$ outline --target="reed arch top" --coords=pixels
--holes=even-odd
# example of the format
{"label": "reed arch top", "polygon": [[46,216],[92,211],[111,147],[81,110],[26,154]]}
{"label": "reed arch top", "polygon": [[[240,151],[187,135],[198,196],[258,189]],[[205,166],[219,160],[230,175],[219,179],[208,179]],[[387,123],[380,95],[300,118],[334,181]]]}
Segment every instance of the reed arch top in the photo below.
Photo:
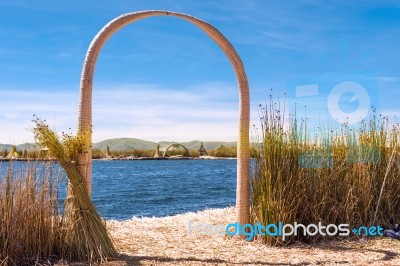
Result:
{"label": "reed arch top", "polygon": [[88,190],[90,195],[91,190],[92,174],[92,154],[91,145],[92,141],[91,137],[92,123],[92,89],[95,67],[98,56],[104,44],[112,35],[125,26],[142,19],[154,16],[172,16],[181,18],[194,24],[204,31],[207,35],[217,43],[231,62],[236,75],[239,91],[239,109],[237,159],[237,184],[236,205],[237,221],[242,224],[249,223],[249,134],[250,104],[248,83],[247,78],[243,64],[239,56],[231,44],[216,28],[204,21],[189,15],[175,12],[156,10],[149,10],[124,14],[114,19],[104,26],[93,39],[88,49],[83,66],[80,85],[80,98],[78,122],[78,134],[86,134],[85,138],[86,143],[83,149],[79,154],[78,159],[79,170],[87,185]]}

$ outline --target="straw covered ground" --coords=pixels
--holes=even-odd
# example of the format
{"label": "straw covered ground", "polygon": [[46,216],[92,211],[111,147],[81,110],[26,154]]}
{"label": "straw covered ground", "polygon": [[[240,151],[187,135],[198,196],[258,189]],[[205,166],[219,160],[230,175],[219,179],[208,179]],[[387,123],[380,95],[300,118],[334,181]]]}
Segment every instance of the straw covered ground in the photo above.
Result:
{"label": "straw covered ground", "polygon": [[207,236],[203,234],[196,235],[194,231],[188,235],[188,223],[192,220],[192,225],[205,224],[227,224],[233,222],[235,218],[233,207],[223,209],[215,209],[161,218],[135,218],[124,221],[108,221],[107,225],[113,237],[119,251],[124,254],[120,259],[108,262],[103,265],[400,265],[400,241],[383,238],[370,239],[364,240],[351,239],[333,242],[327,242],[314,245],[297,244],[287,247],[273,247],[263,244],[258,241],[248,242],[235,237],[221,236]]}

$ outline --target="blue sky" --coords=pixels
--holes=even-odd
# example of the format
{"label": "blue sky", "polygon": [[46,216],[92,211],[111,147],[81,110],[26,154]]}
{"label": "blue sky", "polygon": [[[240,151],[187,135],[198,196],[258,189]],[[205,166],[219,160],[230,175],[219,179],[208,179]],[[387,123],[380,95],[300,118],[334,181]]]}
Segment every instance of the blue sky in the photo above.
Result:
{"label": "blue sky", "polygon": [[[59,132],[76,128],[80,76],[83,60],[89,44],[98,31],[112,19],[124,13],[150,9],[160,9],[186,13],[207,21],[220,30],[234,45],[246,67],[251,91],[252,124],[258,124],[257,105],[267,100],[272,87],[273,94],[282,98],[285,91],[288,96],[288,108],[307,106],[307,116],[313,121],[341,120],[339,116],[356,114],[353,119],[361,118],[365,104],[377,106],[379,112],[394,119],[399,112],[398,101],[400,94],[400,5],[397,1],[332,1],[325,3],[310,0],[296,1],[226,0],[212,1],[155,0],[141,1],[15,1],[0,2],[0,143],[16,144],[33,140],[31,119],[34,113],[44,119]],[[94,84],[94,141],[115,137],[133,137],[156,141],[167,140],[185,141],[194,139],[209,140],[235,140],[237,135],[238,96],[235,76],[228,60],[218,46],[201,31],[186,21],[171,17],[154,17],[131,24],[113,36],[105,45],[97,63]],[[360,90],[350,84],[362,86]]]}

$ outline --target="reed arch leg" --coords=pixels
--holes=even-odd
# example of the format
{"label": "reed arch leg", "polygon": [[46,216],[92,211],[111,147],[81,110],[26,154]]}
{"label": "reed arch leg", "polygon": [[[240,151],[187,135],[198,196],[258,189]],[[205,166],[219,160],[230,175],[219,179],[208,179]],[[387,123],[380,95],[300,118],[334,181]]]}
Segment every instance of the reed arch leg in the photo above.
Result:
{"label": "reed arch leg", "polygon": [[80,98],[78,124],[78,135],[85,135],[86,142],[83,150],[79,153],[78,160],[79,170],[87,185],[89,193],[91,193],[92,173],[92,150],[91,146],[92,140],[92,89],[94,72],[97,59],[102,47],[109,38],[116,32],[125,26],[138,20],[154,16],[172,16],[181,18],[190,22],[196,25],[201,29],[220,46],[230,61],[234,69],[238,83],[239,93],[239,111],[238,132],[237,161],[237,179],[236,208],[237,222],[244,224],[249,222],[250,208],[249,150],[249,131],[250,109],[250,100],[248,83],[247,78],[243,64],[239,56],[229,41],[213,26],[199,19],[185,14],[166,11],[142,11],[124,14],[111,21],[100,30],[91,43],[86,54],[81,77],[80,90]]}

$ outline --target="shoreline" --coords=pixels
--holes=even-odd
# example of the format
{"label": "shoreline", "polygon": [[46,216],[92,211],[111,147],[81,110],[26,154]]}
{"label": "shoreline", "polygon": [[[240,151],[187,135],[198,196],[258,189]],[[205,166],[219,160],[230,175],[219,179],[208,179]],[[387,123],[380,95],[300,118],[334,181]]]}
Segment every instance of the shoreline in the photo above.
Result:
{"label": "shoreline", "polygon": [[120,160],[124,161],[135,160],[237,160],[237,158],[235,157],[219,157],[209,156],[191,157],[175,156],[172,156],[168,157],[160,157],[156,158],[150,157],[137,157],[117,158],[112,158],[92,159],[94,160],[107,161]]}
{"label": "shoreline", "polygon": [[0,162],[4,162],[21,161],[38,161],[49,162],[58,161],[55,159],[41,159],[25,158],[14,158],[10,159],[4,158],[0,158]]}
{"label": "shoreline", "polygon": [[[184,157],[173,156],[169,157],[162,157],[158,158],[148,157],[135,157],[129,158],[131,157],[125,158],[111,158],[91,159],[94,161],[122,161],[143,160],[237,160],[237,158],[235,157],[215,157],[211,156],[191,157]],[[4,158],[0,158],[0,162],[5,162],[20,161],[24,162],[25,161],[38,161],[49,162],[58,161],[55,159],[43,159],[21,158],[16,158],[10,159]]]}

